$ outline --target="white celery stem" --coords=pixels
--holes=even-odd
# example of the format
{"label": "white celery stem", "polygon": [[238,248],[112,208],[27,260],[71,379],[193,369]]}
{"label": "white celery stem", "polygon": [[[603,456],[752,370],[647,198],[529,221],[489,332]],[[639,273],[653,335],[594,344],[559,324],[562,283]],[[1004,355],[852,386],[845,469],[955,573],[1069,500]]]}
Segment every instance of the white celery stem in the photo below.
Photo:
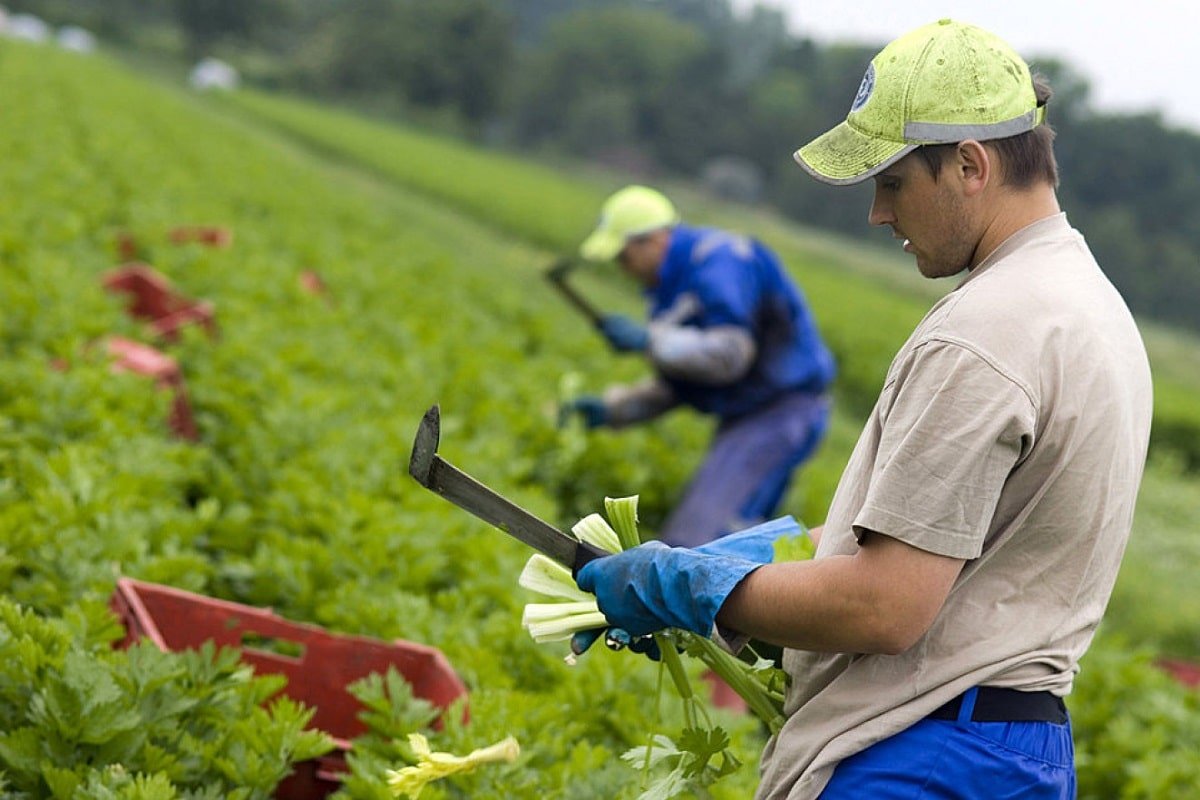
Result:
{"label": "white celery stem", "polygon": [[637,513],[638,495],[622,498],[604,498],[606,512],[620,540],[621,549],[631,549],[641,543],[637,528]]}
{"label": "white celery stem", "polygon": [[604,615],[598,611],[593,612],[574,614],[544,622],[534,622],[526,626],[534,640],[539,643],[566,640],[578,632],[603,627],[607,624]]}
{"label": "white celery stem", "polygon": [[598,612],[598,608],[594,599],[590,601],[526,604],[522,620],[523,625],[536,622],[543,622],[579,614]]}
{"label": "white celery stem", "polygon": [[535,554],[527,562],[519,578],[519,584],[524,588],[544,596],[579,602],[586,601],[594,601],[594,596],[578,588],[568,569],[543,555]]}
{"label": "white celery stem", "polygon": [[600,515],[593,513],[583,518],[572,527],[572,531],[578,539],[593,545],[608,552],[619,552],[622,548],[618,535]]}

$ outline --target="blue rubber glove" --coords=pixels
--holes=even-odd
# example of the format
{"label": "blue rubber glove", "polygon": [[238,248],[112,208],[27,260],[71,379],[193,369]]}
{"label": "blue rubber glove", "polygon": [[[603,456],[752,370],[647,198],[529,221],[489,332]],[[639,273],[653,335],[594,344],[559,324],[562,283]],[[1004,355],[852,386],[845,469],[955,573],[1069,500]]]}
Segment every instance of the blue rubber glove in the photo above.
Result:
{"label": "blue rubber glove", "polygon": [[647,328],[624,315],[616,314],[603,316],[597,325],[610,344],[613,349],[619,352],[641,352],[647,348],[649,341],[649,336]]}
{"label": "blue rubber glove", "polygon": [[[785,516],[727,535],[695,548],[695,552],[713,556],[729,556],[760,564],[771,563],[774,559],[774,543],[779,537],[799,535],[803,529],[791,516]],[[603,636],[608,646],[613,649],[622,649],[626,647],[632,651],[645,654],[655,661],[659,659],[658,647],[651,638],[633,638],[627,631],[620,628],[610,627],[578,632],[571,639],[571,649],[574,654],[581,655]]]}
{"label": "blue rubber glove", "polygon": [[590,562],[579,571],[576,581],[580,588],[596,595],[599,607],[613,627],[621,628],[634,636],[642,636],[668,628],[680,628],[707,637],[712,633],[717,612],[733,589],[751,572],[759,567],[761,563],[731,556],[706,555],[687,548],[672,548],[658,542],[651,542],[620,553]]}
{"label": "blue rubber glove", "polygon": [[587,428],[592,429],[606,425],[608,421],[607,407],[601,397],[590,395],[583,395],[565,403],[559,408],[558,423],[559,428],[564,427],[571,416],[576,413],[582,418]]}
{"label": "blue rubber glove", "polygon": [[717,556],[731,556],[762,564],[771,563],[774,559],[774,544],[779,537],[800,535],[803,530],[792,516],[784,516],[722,537],[694,548],[696,552]]}

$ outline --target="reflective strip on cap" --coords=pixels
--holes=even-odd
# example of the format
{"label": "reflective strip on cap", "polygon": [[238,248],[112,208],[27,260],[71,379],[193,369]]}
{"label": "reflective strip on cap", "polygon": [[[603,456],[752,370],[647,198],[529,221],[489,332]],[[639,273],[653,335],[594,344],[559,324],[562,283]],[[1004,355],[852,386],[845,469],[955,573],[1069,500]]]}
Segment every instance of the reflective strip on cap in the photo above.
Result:
{"label": "reflective strip on cap", "polygon": [[905,140],[935,143],[952,143],[970,139],[982,141],[1003,138],[1020,134],[1033,129],[1042,121],[1041,109],[1034,109],[1018,117],[992,124],[957,124],[914,122],[906,122],[904,130]]}

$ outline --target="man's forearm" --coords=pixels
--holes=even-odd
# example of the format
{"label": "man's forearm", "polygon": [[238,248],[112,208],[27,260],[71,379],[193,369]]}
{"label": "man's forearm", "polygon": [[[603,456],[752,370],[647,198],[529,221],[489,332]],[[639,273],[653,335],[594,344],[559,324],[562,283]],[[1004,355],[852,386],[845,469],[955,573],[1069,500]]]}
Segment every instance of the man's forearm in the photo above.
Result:
{"label": "man's forearm", "polygon": [[849,590],[853,583],[852,556],[836,556],[818,561],[794,562],[766,565],[747,576],[725,602],[717,616],[719,625],[768,642],[786,647],[822,652],[888,652],[896,646],[883,635],[887,625],[878,615],[880,601],[872,599],[868,593]]}
{"label": "man's forearm", "polygon": [[729,385],[743,378],[753,364],[757,351],[755,343],[749,332],[737,326],[727,326],[705,329],[661,323],[651,323],[647,355],[656,368],[667,376],[713,386]]}
{"label": "man's forearm", "polygon": [[677,405],[678,400],[668,385],[654,377],[635,384],[609,387],[604,393],[603,398],[608,418],[607,422],[611,427],[618,428],[652,419],[664,413]]}
{"label": "man's forearm", "polygon": [[961,568],[962,561],[920,551],[900,542],[876,535],[854,555],[833,556],[812,561],[768,564],[748,575],[725,601],[716,619],[720,625],[758,639],[791,648],[825,652],[873,653],[900,653],[912,646],[932,623]]}

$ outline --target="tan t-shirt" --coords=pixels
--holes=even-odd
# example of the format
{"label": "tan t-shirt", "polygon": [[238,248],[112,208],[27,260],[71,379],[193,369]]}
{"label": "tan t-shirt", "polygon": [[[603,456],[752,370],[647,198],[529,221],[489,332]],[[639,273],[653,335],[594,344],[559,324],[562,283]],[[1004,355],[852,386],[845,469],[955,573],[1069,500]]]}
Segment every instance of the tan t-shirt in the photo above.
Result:
{"label": "tan t-shirt", "polygon": [[1108,601],[1127,540],[1146,453],[1152,409],[1151,377],[1143,343],[1124,301],[1098,267],[1084,241],[1061,214],[1038,221],[1014,234],[931,309],[893,361],[878,401],[843,474],[825,523],[817,557],[854,553],[863,530],[877,531],[931,552],[967,560],[932,628],[911,648],[898,656],[785,651],[784,663],[793,680],[786,706],[788,722],[764,753],[758,798],[815,798],[840,760],[908,727],[971,686],[988,685],[1066,694]]}

